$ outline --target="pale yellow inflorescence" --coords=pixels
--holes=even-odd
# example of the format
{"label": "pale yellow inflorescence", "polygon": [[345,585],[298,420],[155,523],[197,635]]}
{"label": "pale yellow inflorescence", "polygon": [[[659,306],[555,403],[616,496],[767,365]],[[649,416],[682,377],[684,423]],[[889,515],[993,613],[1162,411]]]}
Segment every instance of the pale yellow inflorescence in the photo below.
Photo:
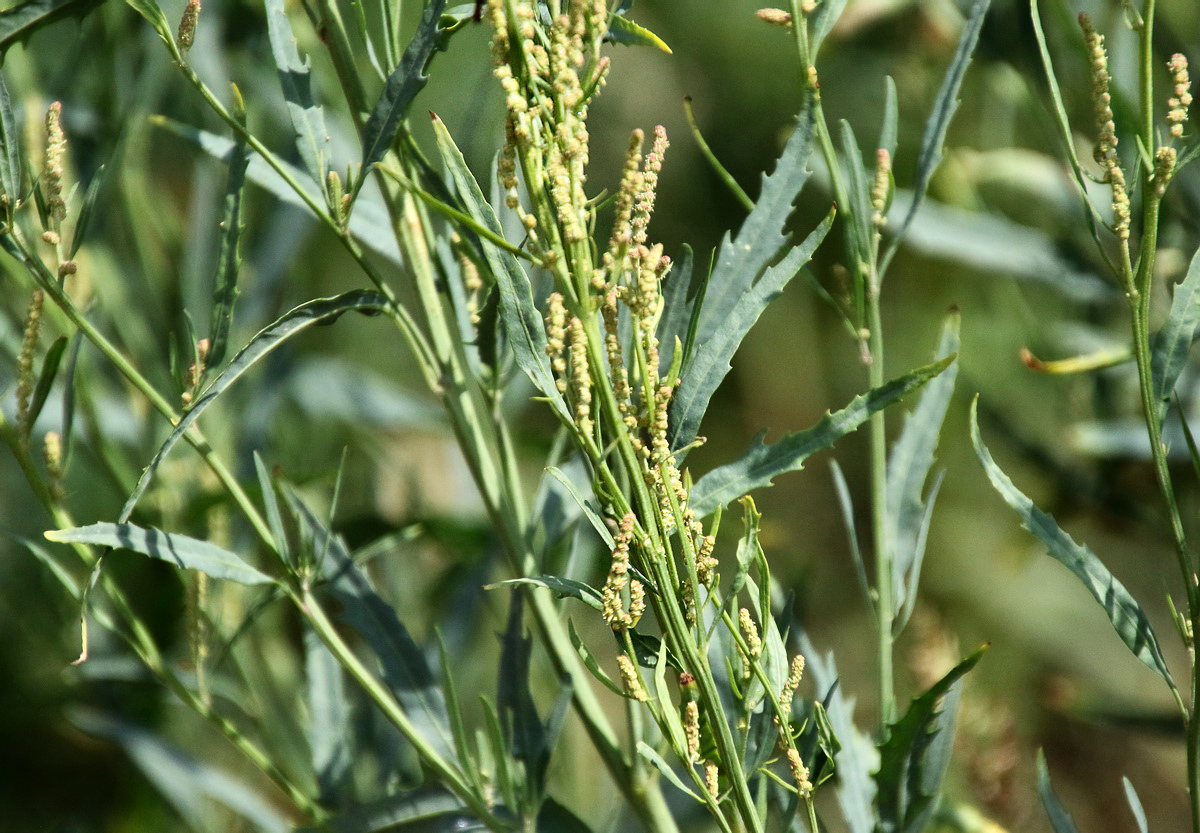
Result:
{"label": "pale yellow inflorescence", "polygon": [[1104,37],[1097,32],[1086,13],[1081,13],[1078,18],[1090,57],[1093,86],[1093,100],[1097,131],[1097,140],[1094,150],[1094,158],[1105,171],[1105,181],[1112,187],[1113,230],[1124,243],[1129,240],[1131,212],[1126,180],[1116,149],[1118,142],[1111,102],[1110,84],[1111,78],[1108,69],[1108,55],[1104,43]]}
{"label": "pale yellow inflorescence", "polygon": [[632,660],[625,654],[620,654],[617,658],[622,683],[625,693],[631,698],[640,702],[647,702],[648,696],[637,670]]}
{"label": "pale yellow inflorescence", "polygon": [[1167,119],[1170,135],[1175,138],[1180,138],[1183,134],[1184,124],[1188,119],[1190,105],[1193,99],[1190,89],[1190,81],[1187,58],[1181,54],[1177,53],[1172,56],[1167,65],[1171,71],[1172,83],[1172,95],[1168,101],[1168,109]]}

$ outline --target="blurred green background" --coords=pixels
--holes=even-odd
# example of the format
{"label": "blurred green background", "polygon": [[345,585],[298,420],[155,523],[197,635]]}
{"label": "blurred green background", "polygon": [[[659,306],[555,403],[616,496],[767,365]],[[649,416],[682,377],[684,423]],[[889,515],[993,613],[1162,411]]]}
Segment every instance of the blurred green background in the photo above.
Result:
{"label": "blurred green background", "polygon": [[[1178,677],[1187,666],[1163,598],[1180,590],[1135,412],[1132,365],[1072,377],[1035,374],[1018,358],[1021,347],[1054,359],[1125,341],[1125,301],[1102,277],[1050,118],[1026,2],[994,0],[928,205],[884,285],[887,376],[928,361],[944,316],[954,306],[962,313],[961,374],[939,455],[947,476],[931,530],[918,617],[901,647],[902,693],[911,694],[980,641],[993,647],[970,681],[950,791],[1009,830],[1048,830],[1032,792],[1034,750],[1044,747],[1060,793],[1083,831],[1135,830],[1119,784],[1126,774],[1137,788],[1157,830],[1182,829],[1184,750],[1165,689],[1125,650],[1076,579],[1039,551],[987,484],[967,440],[966,407],[978,393],[985,438],[1019,486],[1097,553],[1147,608]],[[490,657],[506,602],[477,589],[499,573],[468,474],[394,331],[384,322],[359,320],[305,336],[205,423],[207,432],[234,452],[244,475],[251,448],[315,496],[327,496],[345,452],[340,527],[354,545],[405,529],[414,539],[379,565],[407,622],[423,637],[437,624],[452,643]],[[135,12],[114,1],[40,32],[7,54],[4,72],[32,136],[49,101],[62,100],[76,181],[88,183],[108,164],[96,220],[80,258],[79,291],[93,295],[99,316],[165,391],[179,388],[166,369],[186,341],[185,309],[204,331],[223,168],[145,118],[152,112],[219,131]],[[220,739],[163,698],[96,635],[100,660],[75,668],[79,613],[40,563],[17,545],[0,549],[0,826],[13,831],[132,831],[179,829],[173,812],[119,748],[78,729],[80,708],[113,710],[224,766],[241,767]],[[591,116],[593,190],[615,185],[630,129],[664,124],[671,138],[651,235],[673,254],[689,243],[701,262],[744,214],[700,154],[685,121],[683,99],[691,97],[704,138],[751,197],[782,144],[800,99],[792,39],[754,17],[755,2],[638,0],[632,16],[670,44],[674,54],[613,46],[614,72]],[[867,517],[866,437],[851,436],[757,497],[775,575],[796,593],[796,613],[821,649],[833,651],[864,726],[874,721],[873,634],[851,562],[828,463],[837,456],[862,520]],[[836,313],[798,278],[750,334],[702,430],[710,442],[688,460],[696,471],[727,461],[764,428],[772,438],[810,425],[866,387],[866,370]],[[886,74],[897,80],[901,118],[896,185],[910,187],[924,121],[957,41],[963,14],[953,0],[852,0],[817,62],[827,115],[850,122],[865,147],[878,132]],[[252,188],[237,344],[296,302],[361,286],[363,280],[325,234],[298,211]],[[260,7],[240,0],[207,0],[191,62],[214,89],[242,88],[254,129],[286,148],[286,121]],[[68,492],[78,522],[112,519],[164,432],[96,356],[80,364],[95,395],[88,406],[128,462],[126,471],[105,470],[80,439]],[[499,141],[502,104],[489,72],[486,30],[457,35],[413,111],[434,110],[446,121],[477,171],[486,172]],[[1074,15],[1090,11],[1112,49],[1120,124],[1134,48],[1116,3],[1046,1],[1044,19],[1083,157],[1090,158],[1090,81]],[[112,564],[169,647],[186,659],[184,587],[165,567],[114,558]],[[1196,247],[1200,181],[1193,167],[1172,187],[1159,286],[1178,279]],[[12,460],[0,454],[0,524],[33,540],[48,526]],[[183,518],[215,493],[181,450],[154,495],[162,518]],[[1200,9],[1190,0],[1162,0],[1156,39],[1163,64],[1175,50],[1200,57]],[[5,259],[2,379],[9,411],[28,284]],[[285,706],[296,659],[264,654],[285,700],[244,704],[248,717]],[[830,198],[814,180],[799,199],[795,226],[808,229],[828,210]],[[827,243],[817,254],[812,276],[838,295],[838,247]],[[552,421],[532,408],[523,444],[544,450]],[[356,150],[346,121],[331,117],[336,159],[349,162]],[[1197,516],[1196,480],[1179,468],[1184,520]],[[326,80],[329,65],[312,33],[300,45]],[[1180,388],[1185,409],[1196,397],[1191,374]],[[494,685],[481,658],[477,684]],[[603,786],[575,804],[606,800]],[[168,19],[177,20],[182,3],[165,2]]]}

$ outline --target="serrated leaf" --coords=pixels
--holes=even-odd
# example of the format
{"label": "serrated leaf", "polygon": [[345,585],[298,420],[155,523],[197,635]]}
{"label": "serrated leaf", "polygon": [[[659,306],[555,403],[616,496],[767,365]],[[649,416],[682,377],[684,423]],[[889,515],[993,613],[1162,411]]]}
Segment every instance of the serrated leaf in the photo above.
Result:
{"label": "serrated leaf", "polygon": [[492,589],[509,586],[534,586],[547,588],[554,592],[559,598],[569,597],[578,599],[596,610],[602,610],[601,593],[586,583],[572,579],[554,576],[538,576],[506,580],[489,585],[485,589]]}
{"label": "serrated leaf", "polygon": [[[712,396],[731,369],[731,361],[740,344],[767,306],[781,294],[783,289],[808,261],[832,225],[833,212],[799,245],[789,250],[782,260],[766,269],[754,285],[747,288],[728,310],[721,326],[705,341],[697,340],[696,347],[681,375],[681,383],[670,404],[672,447],[678,449],[688,444],[695,438]],[[712,307],[712,288],[705,296],[704,312]],[[720,276],[715,273],[709,287],[720,287]]]}
{"label": "serrated leaf", "polygon": [[680,790],[698,802],[702,801],[699,795],[686,785],[667,761],[656,751],[643,741],[639,740],[637,744],[637,749],[640,755],[650,762],[664,777]]}
{"label": "serrated leaf", "polygon": [[144,528],[131,524],[102,522],[87,526],[44,532],[45,537],[49,540],[62,543],[82,543],[129,550],[188,569],[200,571],[211,577],[248,585],[275,583],[274,579],[252,567],[237,555],[208,542],[182,535]]}
{"label": "serrated leaf", "polygon": [[932,815],[949,762],[949,752],[962,677],[973,668],[986,650],[986,644],[963,660],[925,693],[914,699],[904,716],[891,726],[886,740],[880,748],[880,768],[876,776],[878,813],[881,833],[921,833]]}
{"label": "serrated leaf", "polygon": [[1063,806],[1053,791],[1043,750],[1039,749],[1037,755],[1037,790],[1048,818],[1055,833],[1079,833],[1070,815]]}
{"label": "serrated leaf", "polygon": [[68,343],[67,336],[59,336],[49,347],[42,363],[42,367],[30,403],[28,413],[28,425],[34,425],[42,410],[55,380],[60,363]]}
{"label": "serrated leaf", "polygon": [[950,122],[959,104],[958,96],[990,4],[990,0],[975,0],[954,57],[948,69],[923,135],[912,201],[891,242],[879,270],[884,271],[892,256],[907,233],[926,195],[931,179],[943,156],[943,147]]}
{"label": "serrated leaf", "polygon": [[262,330],[233,358],[228,366],[205,390],[183,417],[147,467],[123,509],[120,518],[122,523],[128,520],[161,462],[200,415],[227,389],[260,360],[290,338],[315,324],[332,321],[351,310],[375,315],[387,307],[387,299],[375,291],[355,290],[332,298],[316,299],[299,305]]}
{"label": "serrated leaf", "polygon": [[[729,368],[728,361],[767,303],[790,279],[812,253],[789,253],[787,266],[777,263],[790,241],[784,230],[798,194],[810,175],[807,167],[816,125],[811,106],[805,106],[773,172],[764,178],[759,199],[735,236],[725,235],[697,319],[693,359],[684,366],[680,387],[671,403],[668,439],[672,449],[678,451],[692,441],[709,400]],[[769,283],[756,293],[756,283],[769,281],[765,274],[772,264],[776,264]],[[805,242],[814,248],[819,241],[814,231]],[[693,365],[701,360],[706,367],[694,373]]]}
{"label": "serrated leaf", "polygon": [[[911,608],[915,599],[925,537],[935,492],[926,497],[926,483],[933,465],[943,423],[953,392],[959,366],[956,362],[926,385],[915,408],[906,417],[903,430],[890,451],[887,467],[885,513],[889,539],[893,544],[893,596],[899,609]],[[934,358],[943,358],[958,353],[960,316],[955,311],[946,319]]]}
{"label": "serrated leaf", "polygon": [[[495,278],[500,295],[501,316],[518,364],[560,417],[568,424],[572,422],[562,395],[557,388],[545,350],[546,338],[543,322],[534,303],[530,280],[516,257],[481,237],[480,243],[486,260]],[[469,215],[494,234],[502,236],[502,229],[493,209],[487,202],[478,184],[441,119],[434,117],[433,126],[441,156]]]}
{"label": "serrated leaf", "polygon": [[913,371],[854,399],[843,409],[827,415],[812,428],[787,435],[776,443],[769,445],[763,442],[764,432],[755,439],[748,450],[737,461],[717,468],[707,473],[693,486],[689,505],[698,517],[702,517],[755,489],[771,485],[773,478],[783,473],[801,469],[805,460],[813,454],[829,447],[838,439],[853,431],[869,418],[871,414],[889,405],[942,372],[956,358],[952,356]]}
{"label": "serrated leaf", "polygon": [[[29,0],[0,12],[0,62],[11,47],[24,40],[40,29],[60,20],[70,17],[83,17],[101,5],[104,0]],[[13,197],[17,192],[8,190],[9,181],[0,174],[6,193]]]}
{"label": "serrated leaf", "polygon": [[[358,195],[347,227],[357,242],[398,266],[403,263],[386,208],[374,192]],[[312,217],[312,209],[295,191],[287,181],[258,155],[252,155],[249,160],[246,174],[247,179],[283,202],[301,209]],[[151,122],[187,140],[214,159],[225,162],[234,144],[233,140],[160,116],[153,116]],[[323,193],[315,183],[308,182],[305,172],[280,160],[281,165],[298,185],[318,204],[324,201]]]}
{"label": "serrated leaf", "polygon": [[242,210],[247,159],[245,144],[240,139],[235,142],[226,161],[228,171],[226,189],[223,202],[223,211],[217,267],[213,288],[209,344],[206,366],[217,367],[224,361],[238,293],[238,280],[241,262],[240,242],[243,229]]}
{"label": "serrated leaf", "polygon": [[71,722],[87,733],[114,741],[121,746],[145,776],[163,795],[194,830],[212,829],[213,813],[205,805],[208,800],[214,801],[235,813],[255,829],[267,833],[285,833],[293,829],[287,818],[266,798],[232,776],[192,757],[183,750],[167,743],[154,733],[125,721],[90,710],[76,710],[70,716]]}
{"label": "serrated leaf", "polygon": [[1186,367],[1197,329],[1200,325],[1200,250],[1194,255],[1184,278],[1174,289],[1170,310],[1167,319],[1151,341],[1151,361],[1154,395],[1159,406],[1158,419],[1162,420],[1178,379]]}
{"label": "serrated leaf", "polygon": [[634,22],[618,14],[610,14],[608,20],[608,30],[605,37],[606,41],[624,45],[645,46],[656,48],[668,54],[672,54],[672,50],[658,35]]}
{"label": "serrated leaf", "polygon": [[363,130],[363,137],[360,184],[374,164],[381,160],[389,149],[415,96],[425,85],[428,80],[425,70],[440,35],[441,16],[447,0],[427,0],[421,20],[396,69],[389,75],[384,88]]}
{"label": "serrated leaf", "polygon": [[1117,580],[1091,550],[1077,543],[1061,529],[1051,516],[1039,510],[1027,496],[1020,492],[996,464],[982,440],[977,424],[977,400],[972,403],[970,418],[972,442],[991,483],[1005,501],[1018,515],[1024,527],[1046,546],[1049,555],[1067,567],[1080,581],[1101,606],[1118,635],[1135,656],[1163,678],[1178,698],[1178,693],[1160,650],[1155,634],[1145,613],[1123,584]]}
{"label": "serrated leaf", "polygon": [[323,189],[329,167],[326,149],[329,143],[322,108],[314,103],[310,81],[310,61],[300,56],[283,0],[265,0],[265,10],[272,51],[292,126],[297,150],[305,168],[316,183]]}

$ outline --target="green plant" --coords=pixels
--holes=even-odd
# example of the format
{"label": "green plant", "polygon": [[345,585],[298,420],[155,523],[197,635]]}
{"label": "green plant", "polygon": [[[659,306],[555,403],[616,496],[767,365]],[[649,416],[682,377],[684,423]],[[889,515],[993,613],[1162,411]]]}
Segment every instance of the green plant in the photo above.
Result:
{"label": "green plant", "polygon": [[[178,338],[172,367],[150,346],[129,358],[140,332],[97,325],[79,298],[78,259],[103,197],[99,174],[78,202],[64,196],[65,141],[52,107],[41,171],[27,176],[9,92],[0,86],[0,180],[5,194],[3,248],[36,294],[20,355],[19,409],[2,434],[55,527],[46,537],[69,547],[83,570],[26,541],[84,608],[84,656],[90,618],[116,633],[166,689],[220,732],[290,803],[285,814],[193,762],[156,776],[190,824],[210,824],[187,792],[209,795],[250,826],[361,830],[429,823],[434,829],[589,830],[592,826],[551,793],[549,763],[569,711],[630,812],[647,831],[675,831],[694,817],[671,804],[680,793],[720,831],[820,828],[813,793],[838,770],[851,829],[922,830],[932,821],[946,769],[961,680],[982,654],[972,653],[901,713],[896,704],[892,644],[912,613],[937,483],[927,485],[953,385],[958,319],[949,319],[932,363],[886,382],[880,299],[884,275],[925,197],[988,5],[976,2],[925,132],[914,189],[895,233],[885,238],[897,128],[892,84],[871,175],[850,126],[826,123],[814,59],[845,2],[802,3],[770,16],[794,34],[804,106],[781,156],[737,233],[723,240],[710,271],[650,244],[648,230],[667,141],[660,129],[647,156],[635,131],[614,195],[588,192],[588,109],[605,82],[608,42],[663,47],[662,40],[626,17],[631,2],[427,4],[405,46],[399,3],[368,8],[314,0],[295,29],[281,0],[265,3],[267,33],[290,124],[286,153],[255,121],[254,102],[236,87],[223,99],[188,61],[200,5],[189,2],[177,32],[154,0],[132,2],[223,136],[159,116],[152,121],[224,163],[226,176],[208,336]],[[295,339],[354,311],[393,323],[464,459],[487,519],[485,534],[501,554],[511,601],[493,698],[466,704],[451,651],[431,661],[374,581],[367,563],[397,543],[395,538],[354,549],[335,530],[343,475],[325,488],[327,512],[252,451],[253,472],[226,462],[250,432],[237,425],[213,441],[202,431],[254,366],[286,353]],[[759,541],[759,513],[747,495],[869,421],[879,694],[878,770],[866,756],[830,660],[807,649],[819,696],[797,699],[804,661],[787,645],[794,628]],[[833,302],[860,346],[869,390],[810,428],[766,445],[760,436],[742,456],[695,479],[684,466],[710,402],[748,330],[832,232],[852,278],[846,300]],[[262,328],[226,361],[236,327],[248,181],[314,217],[370,287],[304,301]],[[482,15],[491,26],[493,70],[505,94],[505,135],[494,184],[481,184],[438,116],[424,145],[409,112],[438,54]],[[52,440],[43,466],[31,450],[32,424],[61,373],[69,425],[77,408],[89,421],[91,463],[128,496],[115,521],[77,525],[61,484],[72,460]],[[188,569],[191,673],[182,673],[108,564],[123,549]],[[93,395],[66,356],[72,339],[100,356],[169,432],[146,459],[107,441]],[[837,210],[801,236],[787,226],[815,156],[822,160]],[[335,117],[353,127],[359,151],[344,176],[336,165],[318,80],[342,95]],[[112,717],[84,713],[77,722],[147,756],[163,743]],[[554,439],[529,452],[520,443],[531,384],[536,407],[552,414]],[[923,396],[888,455],[884,409],[923,385]],[[327,51],[330,78],[317,79],[295,43],[314,34]],[[552,673],[553,708],[538,708],[530,668],[543,660]],[[287,715],[261,727],[227,701],[242,697]],[[741,501],[742,535],[720,537],[724,507]],[[205,469],[172,470],[173,448],[190,444]],[[287,716],[291,686],[302,688],[307,720]],[[581,635],[596,618],[616,637],[612,646]],[[602,587],[587,563],[597,550],[608,554]],[[59,333],[34,370],[39,331]],[[620,726],[600,697],[606,688],[620,699]],[[356,710],[384,720],[388,728],[354,726]],[[521,464],[533,456],[543,472],[534,489]],[[295,645],[278,633],[292,621],[304,632]],[[54,321],[39,325],[46,298]]]}

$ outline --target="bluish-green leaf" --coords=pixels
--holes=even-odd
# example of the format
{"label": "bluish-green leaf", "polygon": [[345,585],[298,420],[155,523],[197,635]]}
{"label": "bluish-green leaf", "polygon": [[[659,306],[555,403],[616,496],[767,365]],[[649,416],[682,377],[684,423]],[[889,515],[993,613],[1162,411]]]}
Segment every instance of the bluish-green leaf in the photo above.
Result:
{"label": "bluish-green leaf", "polygon": [[349,310],[375,315],[387,307],[387,299],[375,291],[355,290],[332,298],[317,299],[301,304],[262,330],[233,358],[228,366],[205,390],[183,417],[147,467],[123,509],[120,518],[121,522],[127,521],[161,462],[200,415],[227,389],[261,359],[280,346],[283,342],[312,325],[335,320]]}
{"label": "bluish-green leaf", "polygon": [[208,353],[206,359],[207,367],[218,367],[224,360],[238,295],[238,281],[241,263],[240,242],[243,229],[242,209],[247,162],[246,145],[238,138],[226,159],[227,181],[223,204],[223,210],[216,276],[214,280]]}
{"label": "bluish-green leaf", "polygon": [[1063,806],[1053,791],[1043,750],[1039,749],[1037,755],[1037,790],[1048,818],[1055,833],[1079,833],[1070,815]]}
{"label": "bluish-green leaf", "polygon": [[772,479],[782,473],[799,470],[812,454],[830,447],[838,439],[853,431],[869,418],[871,414],[889,405],[941,373],[954,360],[952,356],[913,371],[854,399],[843,409],[827,415],[811,429],[787,435],[776,443],[769,445],[763,442],[764,432],[755,439],[748,450],[736,461],[708,472],[692,487],[690,505],[699,518],[755,489],[771,485]]}
{"label": "bluish-green leaf", "polygon": [[1170,311],[1167,320],[1153,338],[1151,360],[1154,392],[1159,406],[1158,419],[1162,420],[1178,379],[1186,367],[1197,329],[1200,325],[1200,250],[1193,257],[1185,277],[1174,289]]}
{"label": "bluish-green leaf", "polygon": [[847,0],[823,0],[817,4],[815,9],[809,18],[810,45],[811,53],[815,57],[825,39],[844,10]]}
{"label": "bluish-green leaf", "polygon": [[903,717],[891,726],[887,739],[881,747],[880,769],[876,776],[878,813],[881,833],[920,833],[932,816],[949,762],[949,753],[963,676],[974,667],[986,649],[986,645],[963,660],[927,691],[915,699]]}
{"label": "bluish-green leaf", "polygon": [[768,305],[781,294],[783,289],[808,261],[832,225],[833,212],[799,245],[789,250],[779,262],[766,268],[757,281],[735,299],[725,295],[719,271],[710,279],[701,315],[714,308],[713,292],[722,295],[722,301],[733,301],[720,325],[704,342],[697,338],[696,346],[682,372],[680,385],[671,401],[669,438],[674,449],[682,448],[695,438],[712,396],[731,369],[732,358],[746,335]]}
{"label": "bluish-green leaf", "polygon": [[570,597],[578,599],[596,610],[602,610],[601,593],[586,583],[572,579],[545,575],[547,576],[528,577],[506,580],[488,585],[488,589],[510,586],[532,586],[548,588],[560,598]]}
{"label": "bluish-green leaf", "polygon": [[302,833],[380,833],[409,829],[432,833],[466,832],[477,829],[469,826],[472,821],[462,800],[446,792],[427,788],[418,788],[357,805],[350,809],[327,818],[323,826],[299,828]]}
{"label": "bluish-green leaf", "polygon": [[308,735],[312,766],[318,784],[320,801],[327,806],[341,806],[344,802],[343,789],[353,761],[350,703],[345,690],[342,667],[312,628],[306,628],[304,636],[306,693],[309,718]]}
{"label": "bluish-green leaf", "polygon": [[[214,829],[218,822],[207,802],[211,800],[234,812],[256,830],[266,833],[285,833],[292,830],[292,825],[268,797],[255,792],[248,785],[228,774],[193,758],[182,749],[168,744],[159,735],[120,719],[92,711],[77,710],[70,715],[71,722],[87,733],[113,741],[121,746],[145,776],[164,796],[194,830]],[[227,817],[223,823],[231,824]]]}
{"label": "bluish-green leaf", "polygon": [[427,0],[418,28],[406,49],[399,64],[388,78],[379,99],[373,108],[363,131],[363,139],[360,184],[373,165],[382,159],[389,149],[415,96],[425,85],[428,80],[425,70],[440,35],[440,19],[447,0]]}
{"label": "bluish-green leaf", "polygon": [[[639,740],[637,746],[638,753],[652,764],[664,777],[680,790],[698,802],[702,801],[699,795],[686,785],[670,764],[656,751],[643,741]],[[670,709],[671,705],[666,707]]]}
{"label": "bluish-green leaf", "polygon": [[510,733],[511,753],[514,759],[524,764],[526,777],[536,796],[541,797],[553,740],[537,712],[530,687],[530,663],[532,655],[532,638],[526,635],[523,622],[523,593],[513,593],[507,627],[503,635],[498,684],[498,704],[503,724]]}
{"label": "bluish-green leaf", "polygon": [[1148,823],[1143,805],[1136,791],[1128,777],[1123,777],[1122,780],[1124,791],[1132,813],[1138,826],[1139,833],[1149,833]]}
{"label": "bluish-green leaf", "polygon": [[912,223],[926,195],[931,179],[942,158],[946,134],[951,120],[959,104],[958,96],[990,4],[990,0],[975,0],[954,57],[948,70],[926,127],[918,160],[917,177],[913,189],[913,200],[890,245],[880,269],[884,271]]}
{"label": "bluish-green leaf", "polygon": [[562,470],[554,466],[548,466],[545,472],[554,478],[568,492],[597,534],[610,550],[614,547],[614,542],[610,531],[598,513],[595,507],[580,494],[575,484]]}
{"label": "bluish-green leaf", "polygon": [[[0,186],[8,200],[7,214],[12,212],[21,196],[21,176],[22,168],[20,155],[21,139],[14,116],[10,96],[2,74],[0,74]],[[10,11],[0,12],[0,28],[8,21]],[[0,37],[0,59],[6,47],[7,39]]]}
{"label": "bluish-green leaf", "polygon": [[1059,561],[1078,577],[1088,591],[1102,607],[1118,635],[1134,655],[1163,678],[1178,698],[1177,691],[1160,650],[1155,634],[1145,613],[1133,597],[1090,549],[1077,543],[1061,529],[1051,516],[1039,510],[1027,496],[1020,492],[996,464],[982,440],[977,421],[977,400],[971,407],[971,434],[975,450],[992,484],[1021,520],[1023,526],[1045,545],[1049,555]]}
{"label": "bluish-green leaf", "polygon": [[44,406],[54,382],[63,355],[68,344],[67,336],[59,336],[49,347],[42,363],[42,367],[30,402],[28,414],[28,425],[34,425]]}
{"label": "bluish-green leaf", "polygon": [[[907,415],[902,432],[892,448],[888,459],[885,508],[890,540],[893,544],[893,595],[899,608],[910,608],[915,598],[923,553],[924,533],[929,515],[926,496],[926,484],[933,464],[943,422],[953,393],[958,367],[957,361],[925,387],[915,408]],[[939,359],[956,354],[959,348],[959,315],[956,310],[946,319],[935,355]]]}
{"label": "bluish-green leaf", "polygon": [[45,537],[49,540],[62,543],[82,543],[129,550],[188,569],[200,571],[212,577],[247,585],[274,583],[274,579],[252,567],[237,555],[208,542],[186,536],[149,529],[126,523],[117,524],[102,522],[87,526],[44,532]]}
{"label": "bluish-green leaf", "polygon": [[310,82],[310,63],[307,58],[301,58],[283,0],[265,0],[265,8],[272,51],[294,133],[296,148],[305,168],[316,183],[323,188],[329,168],[327,149],[329,141],[322,108],[314,103]]}
{"label": "bluish-green leaf", "polygon": [[[517,258],[510,253],[480,237],[480,243],[486,260],[495,277],[500,295],[501,313],[508,339],[513,348],[518,364],[563,420],[568,424],[572,421],[561,393],[557,389],[545,350],[546,338],[542,319],[534,303],[530,281]],[[460,198],[471,217],[493,233],[502,236],[502,229],[493,209],[487,202],[478,184],[442,121],[434,117],[433,126],[441,156],[454,182]]]}
{"label": "bluish-green leaf", "polygon": [[[785,227],[798,194],[810,175],[807,164],[812,148],[815,126],[812,106],[806,101],[798,122],[772,174],[764,177],[759,199],[735,236],[725,235],[697,319],[693,360],[683,367],[681,386],[671,405],[668,440],[675,451],[692,442],[712,392],[728,370],[729,342],[735,348],[762,311],[761,306],[774,295],[767,292],[740,307],[738,320],[732,320],[736,309],[752,291],[769,267],[781,258],[790,241]],[[692,363],[707,355],[719,339],[723,344],[723,361],[706,360],[706,373],[693,373]],[[772,277],[782,287],[795,273],[783,276],[780,269]]]}
{"label": "bluish-green leaf", "polygon": [[[662,288],[664,302],[663,309],[656,331],[660,353],[660,373],[666,371],[673,362],[676,338],[686,347],[687,335],[695,303],[702,294],[701,289],[705,280],[702,270],[693,270],[693,254],[691,248],[685,245],[679,256],[675,259]],[[686,363],[686,354],[683,358]]]}
{"label": "bluish-green leaf", "polygon": [[[106,181],[106,174],[109,169],[107,165],[99,165],[88,185],[76,221],[68,256],[73,259],[76,255],[85,239],[95,213],[95,208],[100,192]],[[0,172],[0,182],[4,175]]]}

